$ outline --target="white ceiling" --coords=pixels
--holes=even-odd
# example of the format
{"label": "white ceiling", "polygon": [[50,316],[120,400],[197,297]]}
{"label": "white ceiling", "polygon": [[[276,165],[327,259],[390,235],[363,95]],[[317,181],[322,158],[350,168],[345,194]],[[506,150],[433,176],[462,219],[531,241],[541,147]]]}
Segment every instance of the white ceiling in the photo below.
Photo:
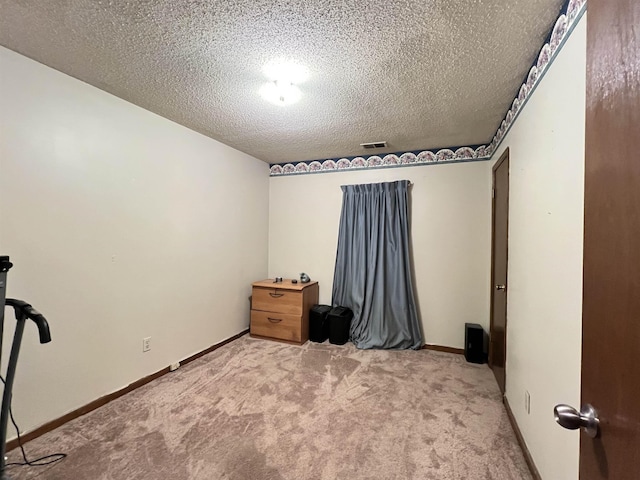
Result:
{"label": "white ceiling", "polygon": [[[560,11],[564,0],[229,0],[48,0],[0,0],[0,44],[270,163],[329,158],[364,154],[360,142],[386,140],[389,146],[380,153],[484,144],[490,142]],[[267,63],[283,58],[306,66],[310,78],[299,86],[304,95],[298,103],[285,107],[269,104],[257,93],[266,80],[263,69]]]}

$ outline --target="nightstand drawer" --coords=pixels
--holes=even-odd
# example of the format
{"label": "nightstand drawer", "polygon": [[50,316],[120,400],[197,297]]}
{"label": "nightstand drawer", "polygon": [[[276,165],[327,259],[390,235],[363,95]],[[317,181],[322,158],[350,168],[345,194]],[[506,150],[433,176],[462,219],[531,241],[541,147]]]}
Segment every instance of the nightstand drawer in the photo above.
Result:
{"label": "nightstand drawer", "polygon": [[301,334],[302,320],[301,316],[271,312],[267,312],[252,310],[251,313],[251,327],[250,325],[251,334],[260,336],[273,338],[295,342],[301,342]]}
{"label": "nightstand drawer", "polygon": [[262,311],[296,315],[300,317],[303,313],[302,291],[280,289],[276,287],[272,288],[253,287],[252,294],[252,309]]}

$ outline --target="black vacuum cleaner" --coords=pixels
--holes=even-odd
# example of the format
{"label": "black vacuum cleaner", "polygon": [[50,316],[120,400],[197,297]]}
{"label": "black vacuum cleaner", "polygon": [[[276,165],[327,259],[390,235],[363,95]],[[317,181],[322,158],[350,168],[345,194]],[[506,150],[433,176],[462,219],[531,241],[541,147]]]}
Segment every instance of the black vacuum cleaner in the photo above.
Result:
{"label": "black vacuum cleaner", "polygon": [[13,265],[9,260],[9,256],[0,256],[0,307],[0,353],[0,360],[1,355],[4,326],[4,306],[11,306],[14,310],[17,323],[15,330],[4,386],[0,419],[0,480],[9,480],[9,476],[5,471],[6,463],[5,458],[8,422],[9,420],[13,385],[24,328],[28,318],[36,323],[39,333],[40,344],[51,342],[49,327],[45,317],[29,304],[21,300],[6,299],[6,288],[7,272]]}

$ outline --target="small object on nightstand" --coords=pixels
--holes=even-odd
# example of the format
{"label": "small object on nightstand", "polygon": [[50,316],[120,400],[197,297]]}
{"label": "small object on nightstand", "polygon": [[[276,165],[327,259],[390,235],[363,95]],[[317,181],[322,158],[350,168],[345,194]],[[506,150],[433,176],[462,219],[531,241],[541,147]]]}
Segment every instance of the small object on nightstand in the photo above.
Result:
{"label": "small object on nightstand", "polygon": [[300,274],[300,282],[303,283],[309,283],[311,279],[310,278],[307,274],[303,272],[303,273]]}
{"label": "small object on nightstand", "polygon": [[282,277],[275,277],[274,283],[282,283],[283,279]]}
{"label": "small object on nightstand", "polygon": [[292,284],[296,284],[299,282],[295,279],[292,279],[291,282]]}

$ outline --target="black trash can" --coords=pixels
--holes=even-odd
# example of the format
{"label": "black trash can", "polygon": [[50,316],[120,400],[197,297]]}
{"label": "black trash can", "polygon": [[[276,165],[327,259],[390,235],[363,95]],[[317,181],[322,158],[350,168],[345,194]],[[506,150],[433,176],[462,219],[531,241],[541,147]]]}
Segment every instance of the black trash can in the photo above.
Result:
{"label": "black trash can", "polygon": [[354,313],[347,307],[338,306],[331,309],[332,310],[328,313],[329,329],[329,340],[331,344],[339,345],[343,345],[349,341],[350,324]]}
{"label": "black trash can", "polygon": [[327,316],[332,307],[328,305],[322,305],[318,304],[313,306],[310,311],[309,322],[309,340],[320,343],[326,341],[329,336],[329,324]]}

